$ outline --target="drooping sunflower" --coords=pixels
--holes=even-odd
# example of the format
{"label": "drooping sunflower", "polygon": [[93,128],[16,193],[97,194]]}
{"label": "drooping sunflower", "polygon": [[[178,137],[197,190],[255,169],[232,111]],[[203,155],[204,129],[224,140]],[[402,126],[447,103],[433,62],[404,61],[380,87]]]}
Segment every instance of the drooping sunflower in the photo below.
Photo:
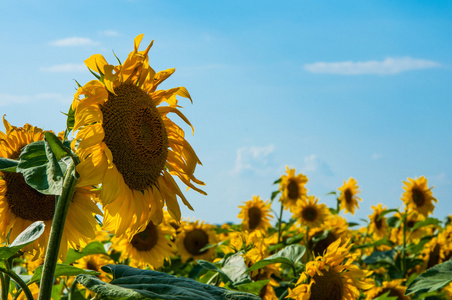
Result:
{"label": "drooping sunflower", "polygon": [[437,199],[433,197],[432,191],[431,191],[433,187],[428,187],[427,183],[427,179],[423,176],[416,179],[408,178],[408,181],[404,181],[404,187],[403,187],[405,191],[402,196],[402,200],[408,208],[421,214],[426,217],[433,212],[434,208],[433,202],[437,202]]}
{"label": "drooping sunflower", "polygon": [[353,263],[357,256],[351,254],[350,250],[352,246],[347,240],[341,247],[341,239],[339,239],[331,244],[323,256],[317,256],[314,261],[311,261],[306,264],[306,271],[302,273],[294,289],[289,289],[288,297],[297,300],[305,300],[309,299],[322,300],[353,300],[358,298],[360,293],[359,290],[365,290],[370,289],[373,285],[371,281],[368,277],[372,272],[361,269]]}
{"label": "drooping sunflower", "polygon": [[242,209],[241,210],[238,216],[238,218],[242,219],[242,226],[243,230],[252,231],[250,232],[257,230],[262,231],[264,234],[271,225],[269,220],[274,217],[271,214],[271,204],[269,200],[265,202],[258,196],[253,195],[253,198],[245,203],[245,205],[238,207]]}
{"label": "drooping sunflower", "polygon": [[307,195],[307,190],[305,186],[308,180],[306,176],[300,173],[300,174],[295,175],[295,169],[290,169],[287,165],[287,175],[280,176],[281,178],[279,190],[282,191],[281,201],[283,206],[285,210],[290,209],[291,211],[293,207],[296,207],[297,200],[301,199]]}
{"label": "drooping sunflower", "polygon": [[201,163],[191,146],[184,138],[184,131],[167,117],[169,113],[175,113],[191,126],[190,122],[178,109],[177,95],[192,100],[184,86],[167,90],[157,90],[158,86],[176,70],[170,69],[156,73],[149,65],[148,54],[152,43],[143,51],[138,51],[143,35],[135,37],[134,49],[123,63],[115,66],[109,65],[102,55],[95,54],[84,62],[91,71],[99,73],[98,80],[92,80],[77,90],[72,105],[75,115],[74,131],[78,131],[72,145],[81,159],[75,170],[80,174],[79,186],[102,184],[101,199],[105,212],[105,230],[114,231],[116,235],[121,236],[129,229],[132,235],[145,228],[151,219],[156,225],[163,220],[162,210],[165,205],[174,219],[179,221],[181,215],[177,195],[188,208],[193,209],[182,193],[172,175],[176,176],[191,189],[206,194],[194,184],[205,185],[202,181],[195,178],[193,174],[197,165]]}
{"label": "drooping sunflower", "polygon": [[[56,204],[56,197],[52,195],[46,195],[39,192],[28,185],[21,173],[14,173],[0,172],[0,237],[6,242],[9,234],[9,242],[11,242],[23,231],[35,221],[43,221],[45,225],[44,233],[33,243],[25,247],[24,251],[35,252],[36,256],[44,254],[43,250],[47,245]],[[59,258],[64,260],[67,253],[68,247],[77,248],[84,245],[91,239],[95,238],[95,230],[97,222],[95,218],[96,214],[103,215],[95,202],[97,194],[88,187],[76,189],[68,210],[59,253]],[[43,140],[45,131],[25,123],[23,127],[12,126],[3,118],[6,133],[0,132],[0,156],[17,160],[23,147],[33,142]]]}
{"label": "drooping sunflower", "polygon": [[209,245],[215,245],[217,242],[217,237],[212,225],[197,221],[192,222],[186,221],[188,222],[182,222],[181,231],[176,238],[176,245],[182,261],[184,263],[191,258],[196,259],[209,260],[215,255],[215,247],[211,247],[207,249],[202,249]]}
{"label": "drooping sunflower", "polygon": [[382,206],[382,204],[378,204],[377,206],[371,206],[374,211],[372,215],[369,215],[370,222],[369,227],[369,234],[373,234],[374,238],[376,239],[380,239],[387,235],[389,231],[389,228],[386,222],[386,220],[385,215],[381,216],[381,213],[385,211],[387,208]]}
{"label": "drooping sunflower", "polygon": [[356,195],[361,192],[360,191],[357,182],[354,178],[349,178],[348,182],[344,182],[343,186],[339,188],[340,192],[341,192],[339,197],[338,199],[340,202],[340,210],[344,209],[345,213],[349,212],[354,215],[355,207],[359,208],[359,204],[358,201],[363,201]]}
{"label": "drooping sunflower", "polygon": [[328,207],[324,204],[318,204],[318,198],[316,199],[314,195],[309,195],[305,199],[301,199],[297,201],[297,206],[293,208],[292,212],[293,212],[292,218],[296,219],[298,223],[302,226],[307,226],[311,228],[319,226],[323,224],[326,218],[330,213]]}
{"label": "drooping sunflower", "polygon": [[384,281],[380,287],[374,287],[370,289],[370,290],[366,292],[366,300],[371,300],[383,295],[389,292],[388,297],[398,297],[394,299],[401,300],[409,300],[412,298],[404,295],[407,288],[407,287],[402,285],[404,280],[402,279],[395,279],[391,281]]}
{"label": "drooping sunflower", "polygon": [[116,251],[121,252],[121,260],[131,259],[129,265],[134,267],[141,268],[149,267],[153,269],[157,269],[163,266],[165,260],[169,260],[171,256],[174,256],[176,249],[174,242],[170,240],[175,237],[175,230],[171,225],[164,221],[157,225],[150,221],[144,230],[135,234],[130,239],[126,236],[122,237],[114,237],[112,240],[112,248]]}

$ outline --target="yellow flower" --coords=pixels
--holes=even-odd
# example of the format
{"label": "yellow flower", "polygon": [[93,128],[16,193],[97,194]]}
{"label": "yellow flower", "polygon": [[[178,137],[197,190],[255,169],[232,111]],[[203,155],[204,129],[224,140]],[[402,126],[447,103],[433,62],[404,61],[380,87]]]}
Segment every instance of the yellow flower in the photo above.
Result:
{"label": "yellow flower", "polygon": [[433,197],[431,189],[434,187],[428,188],[427,180],[423,175],[419,178],[415,179],[408,178],[408,181],[404,181],[404,187],[403,187],[405,191],[402,196],[402,199],[407,207],[407,208],[417,212],[421,214],[426,217],[433,212],[434,207],[433,202],[437,202],[436,198]]}
{"label": "yellow flower", "polygon": [[297,206],[292,209],[293,214],[292,218],[296,219],[298,223],[302,226],[307,226],[311,228],[321,226],[324,222],[326,217],[330,214],[329,210],[325,204],[317,204],[318,200],[313,196],[307,196],[307,198],[298,200],[297,202]]}
{"label": "yellow flower", "polygon": [[258,230],[265,233],[271,225],[269,219],[274,217],[271,214],[271,204],[269,200],[265,202],[258,196],[253,196],[253,198],[245,203],[245,205],[239,207],[241,211],[238,216],[238,218],[242,219],[242,229],[249,231],[253,231]]}
{"label": "yellow flower", "polygon": [[323,254],[331,244],[340,238],[343,240],[349,238],[350,234],[347,221],[343,217],[336,215],[329,214],[325,220],[321,227],[314,228],[314,229],[309,231],[309,237],[308,248],[313,251],[316,256]]}
{"label": "yellow flower", "polygon": [[165,260],[169,261],[170,257],[174,255],[176,250],[174,243],[169,239],[175,236],[175,229],[164,220],[161,224],[155,225],[150,221],[144,231],[134,234],[131,239],[126,237],[116,238],[115,236],[112,240],[112,248],[116,251],[121,252],[121,260],[131,259],[129,265],[140,268],[144,268],[148,266],[154,269],[160,268],[164,263]]}
{"label": "yellow flower", "polygon": [[366,293],[366,300],[371,300],[383,295],[389,292],[388,297],[398,297],[395,299],[402,300],[409,300],[410,298],[411,297],[407,296],[404,295],[407,287],[406,286],[402,286],[403,280],[404,279],[395,279],[395,280],[383,282],[382,286],[378,287],[374,287],[368,291]]}
{"label": "yellow flower", "polygon": [[[37,258],[40,254],[44,255],[44,250],[47,245],[54,213],[56,200],[55,196],[42,194],[28,185],[21,173],[14,173],[0,172],[0,233],[2,240],[12,242],[23,231],[35,221],[43,221],[45,225],[44,233],[33,243],[25,247],[24,251],[34,252]],[[59,258],[64,261],[69,247],[76,248],[83,247],[87,242],[95,237],[95,229],[97,222],[95,218],[96,214],[101,215],[102,213],[95,203],[96,193],[88,187],[76,189],[71,203],[69,207],[66,220],[59,252]],[[3,118],[6,133],[0,132],[0,156],[17,160],[23,147],[33,142],[43,140],[45,131],[27,124],[20,128],[12,126]]]}
{"label": "yellow flower", "polygon": [[281,176],[280,188],[279,188],[282,192],[281,201],[284,206],[284,210],[291,209],[296,206],[297,200],[298,200],[306,196],[307,192],[305,185],[309,179],[305,175],[301,174],[295,175],[295,169],[290,169],[287,165],[287,175]]}
{"label": "yellow flower", "polygon": [[[176,176],[191,189],[206,194],[194,184],[205,185],[193,176],[196,165],[201,163],[191,146],[184,138],[184,131],[167,117],[169,113],[175,113],[191,126],[188,120],[178,109],[177,95],[192,100],[184,86],[167,90],[157,90],[158,85],[175,72],[174,68],[156,73],[149,65],[148,52],[152,43],[143,51],[137,51],[144,35],[138,35],[134,42],[134,49],[123,63],[116,66],[109,65],[102,55],[96,54],[87,59],[85,63],[90,70],[100,74],[99,80],[92,80],[77,90],[72,105],[75,115],[74,131],[78,131],[72,145],[81,160],[75,169],[80,175],[79,186],[103,184],[100,198],[105,211],[105,230],[114,231],[116,235],[121,236],[129,229],[132,235],[145,228],[150,220],[156,224],[162,221],[164,204],[175,220],[179,221],[181,216],[180,208],[177,199],[177,195],[188,208],[193,209],[182,193],[172,175]],[[165,101],[169,105],[162,105]]]}
{"label": "yellow flower", "polygon": [[309,299],[322,300],[329,300],[333,299],[344,300],[350,300],[357,299],[359,295],[359,290],[365,290],[370,289],[373,285],[370,279],[366,278],[373,272],[362,270],[353,262],[357,257],[349,253],[352,246],[348,241],[341,246],[341,239],[339,239],[331,244],[323,256],[317,256],[314,261],[311,261],[306,264],[306,270],[300,277],[294,289],[290,289],[287,298],[291,298],[297,300],[305,300]]}
{"label": "yellow flower", "polygon": [[204,222],[194,221],[196,222],[191,222],[183,223],[181,227],[181,232],[177,235],[176,239],[176,243],[177,249],[181,257],[182,262],[186,262],[188,259],[192,258],[195,260],[201,259],[202,260],[209,260],[214,256],[216,251],[214,246],[204,250],[202,249],[209,245],[214,245],[217,243],[217,239],[216,234],[213,229],[214,225],[204,224]]}
{"label": "yellow flower", "polygon": [[378,204],[377,206],[372,206],[373,210],[374,210],[373,214],[369,216],[370,220],[369,230],[369,234],[373,234],[373,235],[376,239],[380,239],[387,235],[388,233],[389,228],[386,222],[386,220],[385,216],[380,216],[381,213],[387,209],[386,206],[382,208],[382,204]]}
{"label": "yellow flower", "polygon": [[108,264],[112,264],[115,262],[107,256],[106,256],[102,254],[92,254],[83,257],[77,260],[73,265],[78,268],[86,270],[92,270],[101,273],[101,274],[96,276],[104,282],[109,282],[111,279],[110,275],[102,270],[101,267],[102,267]]}
{"label": "yellow flower", "polygon": [[357,182],[354,178],[350,178],[348,182],[344,181],[344,185],[338,189],[342,192],[341,193],[339,197],[340,205],[340,210],[344,209],[345,213],[349,212],[354,215],[355,207],[359,208],[359,205],[358,200],[361,201],[361,198],[358,197],[357,194],[360,193],[359,188],[357,184]]}

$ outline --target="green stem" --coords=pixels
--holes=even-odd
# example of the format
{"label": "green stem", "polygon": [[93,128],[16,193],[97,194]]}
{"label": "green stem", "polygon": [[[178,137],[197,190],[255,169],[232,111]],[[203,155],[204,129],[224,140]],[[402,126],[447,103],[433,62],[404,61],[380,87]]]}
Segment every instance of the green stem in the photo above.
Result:
{"label": "green stem", "polygon": [[403,237],[402,256],[402,264],[401,268],[402,276],[405,277],[406,271],[406,235],[407,217],[407,212],[406,209],[402,217],[403,219]]}
{"label": "green stem", "polygon": [[278,222],[278,236],[277,243],[280,243],[281,235],[281,227],[283,211],[284,206],[281,200],[280,201],[281,205],[279,217]]}
{"label": "green stem", "polygon": [[[11,270],[0,268],[0,272],[4,273],[5,275],[5,277],[9,277],[15,281],[20,287],[24,292],[28,300],[34,300],[33,296],[30,290],[25,282],[15,273]],[[8,296],[8,288],[6,291],[6,292]],[[2,296],[3,294],[3,288],[2,290]],[[3,273],[2,276],[3,278]]]}
{"label": "green stem", "polygon": [[[7,300],[8,298],[10,282],[10,276],[5,275],[4,280],[5,281],[4,285],[6,289],[5,293],[7,297],[2,299]],[[6,269],[9,271],[11,271],[12,260],[14,259],[10,258],[3,262],[5,262]],[[4,296],[4,294],[2,294],[2,298]]]}
{"label": "green stem", "polygon": [[3,274],[4,273],[0,273],[1,287],[1,296],[2,300],[7,300],[8,296],[8,289],[6,289],[5,284],[5,278]]}
{"label": "green stem", "polygon": [[58,258],[59,250],[67,213],[70,203],[72,199],[77,181],[75,174],[75,164],[73,161],[68,168],[67,172],[64,178],[62,193],[58,199],[53,220],[43,268],[38,300],[50,300],[53,285],[54,275]]}
{"label": "green stem", "polygon": [[339,198],[337,198],[336,214],[337,215],[339,215],[340,203]]}

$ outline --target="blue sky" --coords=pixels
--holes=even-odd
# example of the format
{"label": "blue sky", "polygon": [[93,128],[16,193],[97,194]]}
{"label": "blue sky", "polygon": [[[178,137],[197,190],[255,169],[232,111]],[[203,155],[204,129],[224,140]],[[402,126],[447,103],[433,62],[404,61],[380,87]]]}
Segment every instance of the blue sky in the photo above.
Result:
{"label": "blue sky", "polygon": [[215,223],[238,221],[239,205],[257,195],[267,200],[276,188],[272,183],[285,172],[286,165],[308,176],[307,189],[324,203],[334,206],[334,197],[324,195],[338,189],[350,177],[356,178],[362,192],[361,208],[354,216],[346,215],[348,220],[355,221],[372,213],[371,206],[381,202],[391,208],[401,206],[402,182],[409,177],[426,176],[438,202],[434,216],[442,218],[452,212],[452,144],[450,131],[452,127],[452,2],[446,1],[259,1],[35,1],[3,2],[0,23],[0,54],[3,74],[0,81],[0,110],[13,125],[20,126],[27,123],[56,131],[64,130],[65,118],[60,112],[67,112],[76,88],[75,80],[82,84],[94,78],[82,64],[91,54],[101,53],[112,63],[116,62],[112,50],[123,60],[132,49],[134,36],[144,33],[143,47],[155,39],[150,55],[151,66],[157,71],[175,67],[177,72],[162,87],[186,86],[195,104],[181,99],[182,111],[195,126],[195,136],[186,126],[187,137],[203,163],[194,174],[206,183],[207,197],[191,191],[185,193],[196,211],[183,210],[183,215]]}

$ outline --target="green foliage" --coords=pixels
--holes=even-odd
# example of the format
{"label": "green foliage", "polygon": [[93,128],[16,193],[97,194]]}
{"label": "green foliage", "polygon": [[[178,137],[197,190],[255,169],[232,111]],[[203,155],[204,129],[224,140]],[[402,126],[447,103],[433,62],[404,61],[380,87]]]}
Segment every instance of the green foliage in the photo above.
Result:
{"label": "green foliage", "polygon": [[86,275],[81,275],[77,276],[77,281],[90,290],[95,292],[104,299],[147,299],[180,300],[205,300],[209,299],[216,300],[256,300],[261,298],[251,294],[239,291],[233,291],[211,285],[207,285],[185,277],[176,277],[168,274],[150,270],[142,270],[123,265],[108,265],[101,268],[106,272],[112,274],[114,279],[111,283],[106,283],[92,276]]}
{"label": "green foliage", "polygon": [[271,264],[280,263],[286,264],[294,268],[298,262],[300,262],[302,258],[305,253],[306,249],[304,246],[298,245],[289,245],[278,252],[266,258],[259,261],[254,264],[249,268],[248,267],[247,273],[252,271],[257,270]]}
{"label": "green foliage", "polygon": [[19,161],[17,160],[1,157],[0,158],[0,171],[3,172],[16,172],[17,164],[18,166]]}
{"label": "green foliage", "polygon": [[69,249],[66,260],[63,262],[66,264],[71,264],[78,260],[79,259],[85,256],[95,254],[101,254],[108,255],[103,244],[102,243],[98,241],[94,241],[85,246],[82,251],[77,251],[71,248]]}
{"label": "green foliage", "polygon": [[435,291],[443,287],[452,282],[452,260],[439,264],[427,270],[411,282],[406,291],[405,295],[410,295],[414,293],[425,292],[430,292]]}
{"label": "green foliage", "polygon": [[41,236],[44,231],[45,225],[43,221],[38,221],[33,223],[22,232],[18,236],[9,246],[0,247],[0,260],[4,260],[8,259],[17,253],[21,249],[27,245],[33,242]]}
{"label": "green foliage", "polygon": [[397,253],[397,250],[393,249],[385,251],[375,251],[370,255],[364,258],[363,261],[364,263],[368,264],[387,263],[391,265],[395,265],[395,257]]}
{"label": "green foliage", "polygon": [[[57,264],[55,270],[54,277],[67,276],[76,276],[81,274],[92,275],[100,275],[100,273],[92,270],[84,270],[70,265],[62,264]],[[34,273],[29,282],[30,283],[37,282],[41,279],[43,266],[42,265],[38,267],[37,267]]]}
{"label": "green foliage", "polygon": [[57,136],[51,132],[45,132],[45,140],[48,144],[57,161],[64,157],[72,155],[71,150],[65,146],[63,144]]}

